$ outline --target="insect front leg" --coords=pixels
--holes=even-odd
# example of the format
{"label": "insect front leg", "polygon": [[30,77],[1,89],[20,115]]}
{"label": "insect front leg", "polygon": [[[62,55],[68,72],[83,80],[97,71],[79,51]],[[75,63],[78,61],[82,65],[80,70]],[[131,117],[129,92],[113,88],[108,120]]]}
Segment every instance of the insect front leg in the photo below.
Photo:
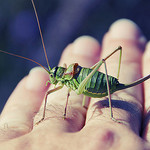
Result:
{"label": "insect front leg", "polygon": [[47,92],[45,96],[44,107],[43,114],[42,118],[35,124],[37,125],[45,119],[45,113],[46,109],[47,99],[48,95],[56,91],[60,90],[63,86],[59,86],[55,88],[48,91]]}

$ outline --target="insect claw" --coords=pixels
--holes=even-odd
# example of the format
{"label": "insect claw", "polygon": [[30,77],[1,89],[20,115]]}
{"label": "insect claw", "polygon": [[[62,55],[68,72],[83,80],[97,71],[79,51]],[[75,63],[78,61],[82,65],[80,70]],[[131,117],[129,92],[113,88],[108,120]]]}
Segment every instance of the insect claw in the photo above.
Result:
{"label": "insect claw", "polygon": [[119,123],[119,121],[113,117],[111,117],[112,120]]}
{"label": "insect claw", "polygon": [[127,125],[129,124],[124,121],[119,120],[114,118],[115,117],[111,117],[111,119],[115,122],[126,125]]}
{"label": "insect claw", "polygon": [[64,121],[66,118],[66,113],[64,113],[63,118]]}
{"label": "insect claw", "polygon": [[43,121],[44,119],[43,117],[42,119],[38,121],[35,125],[37,125]]}

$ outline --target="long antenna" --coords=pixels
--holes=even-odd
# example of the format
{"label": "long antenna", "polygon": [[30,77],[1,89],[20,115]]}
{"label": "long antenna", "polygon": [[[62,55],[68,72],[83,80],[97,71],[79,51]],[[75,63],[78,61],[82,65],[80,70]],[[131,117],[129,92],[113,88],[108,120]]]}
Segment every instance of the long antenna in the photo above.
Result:
{"label": "long antenna", "polygon": [[47,71],[49,74],[49,71],[43,66],[39,63],[29,58],[15,54],[1,50],[0,51],[0,52],[10,55],[21,58],[23,58],[23,59],[31,61],[37,64]]}
{"label": "long antenna", "polygon": [[36,8],[33,0],[31,0],[34,10],[37,22],[40,34],[41,39],[44,52],[46,60],[49,70],[51,70],[48,59],[45,46],[42,33],[40,25],[38,16]]}

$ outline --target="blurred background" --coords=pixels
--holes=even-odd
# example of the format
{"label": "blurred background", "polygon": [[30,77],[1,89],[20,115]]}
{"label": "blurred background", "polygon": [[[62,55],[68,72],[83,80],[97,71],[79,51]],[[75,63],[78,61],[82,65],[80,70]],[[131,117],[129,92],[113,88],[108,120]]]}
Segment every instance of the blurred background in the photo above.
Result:
{"label": "blurred background", "polygon": [[[90,35],[94,37],[101,42],[102,38],[104,34],[109,28],[112,23],[118,19],[123,18],[127,18],[132,20],[139,25],[148,40],[150,39],[150,0],[127,0],[123,1],[119,0],[34,0],[38,13],[39,18],[43,33],[45,43],[51,67],[56,66],[63,50],[69,43],[73,41],[78,37],[82,35]],[[30,0],[0,0],[0,49],[21,55],[26,57],[31,58],[46,66],[46,63],[37,26],[33,9],[32,4]],[[6,101],[17,84],[24,76],[28,74],[29,70],[37,65],[31,62],[4,54],[0,52],[0,111],[1,111]]]}

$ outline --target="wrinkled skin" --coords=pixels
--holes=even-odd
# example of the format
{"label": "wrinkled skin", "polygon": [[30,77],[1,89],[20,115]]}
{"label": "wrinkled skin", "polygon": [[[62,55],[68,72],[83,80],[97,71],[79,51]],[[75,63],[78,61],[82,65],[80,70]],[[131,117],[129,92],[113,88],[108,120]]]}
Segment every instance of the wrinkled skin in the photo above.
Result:
{"label": "wrinkled skin", "polygon": [[[88,109],[81,107],[83,95],[76,95],[75,92],[71,92],[67,113],[67,119],[63,121],[63,113],[66,100],[67,88],[64,88],[48,96],[46,115],[45,120],[37,125],[34,124],[41,119],[42,115],[44,95],[49,88],[44,85],[48,79],[49,75],[40,68],[36,68],[31,71],[28,76],[22,79],[8,100],[1,114],[0,121],[0,149],[3,150],[55,150],[78,150],[76,149],[85,150],[146,150],[150,149],[150,136],[149,132],[150,126],[148,122],[149,116],[148,109],[150,105],[150,80],[147,80],[144,84],[144,90],[142,85],[136,86],[132,88],[116,92],[112,96],[112,100],[114,117],[122,121],[124,123],[118,123],[111,120],[107,101],[107,97],[94,99],[86,98],[86,104]],[[96,40],[90,37],[80,37],[68,46],[63,53],[59,65],[67,64],[67,66],[72,63],[76,62],[85,67],[89,67],[95,64],[98,60],[103,58],[120,45],[123,47],[121,70],[119,80],[122,83],[130,83],[143,76],[150,74],[149,63],[150,65],[150,44],[147,44],[139,30],[130,20],[119,20],[112,25],[110,29],[105,35],[101,46]],[[117,76],[118,58],[119,54],[114,54],[107,62],[108,73],[113,76]],[[104,72],[104,68],[103,66],[99,69]],[[48,87],[53,89],[53,86]]]}

